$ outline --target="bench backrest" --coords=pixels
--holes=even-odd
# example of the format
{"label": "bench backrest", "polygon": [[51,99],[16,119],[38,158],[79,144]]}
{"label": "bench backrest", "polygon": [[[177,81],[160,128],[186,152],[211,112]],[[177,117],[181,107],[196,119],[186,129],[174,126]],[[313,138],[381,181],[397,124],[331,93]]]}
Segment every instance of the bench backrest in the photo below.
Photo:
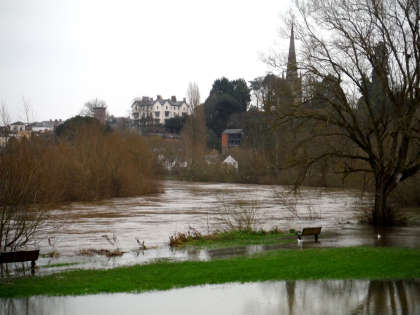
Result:
{"label": "bench backrest", "polygon": [[305,235],[315,235],[320,234],[321,230],[321,227],[312,227],[308,228],[303,228],[301,236]]}
{"label": "bench backrest", "polygon": [[35,250],[31,251],[24,251],[8,252],[4,252],[0,253],[0,263],[22,262],[27,261],[35,261],[38,259],[39,255],[39,250]]}

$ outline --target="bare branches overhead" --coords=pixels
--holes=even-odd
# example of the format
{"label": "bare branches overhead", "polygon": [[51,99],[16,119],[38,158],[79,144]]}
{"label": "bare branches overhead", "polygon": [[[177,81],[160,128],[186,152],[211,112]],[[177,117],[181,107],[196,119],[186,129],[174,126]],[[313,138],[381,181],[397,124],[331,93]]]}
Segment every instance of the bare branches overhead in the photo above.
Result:
{"label": "bare branches overhead", "polygon": [[386,197],[399,183],[420,170],[419,120],[420,116],[420,35],[419,24],[420,16],[418,0],[296,0],[298,14],[294,17],[295,35],[301,44],[299,67],[305,78],[305,99],[297,106],[285,107],[276,113],[279,122],[297,121],[312,123],[310,137],[342,138],[346,145],[324,146],[325,151],[314,156],[305,162],[313,163],[323,157],[333,156],[352,161],[357,160],[359,163],[345,162],[345,173],[363,171],[374,173],[376,192],[376,214],[381,216],[380,221],[387,221],[387,212]]}

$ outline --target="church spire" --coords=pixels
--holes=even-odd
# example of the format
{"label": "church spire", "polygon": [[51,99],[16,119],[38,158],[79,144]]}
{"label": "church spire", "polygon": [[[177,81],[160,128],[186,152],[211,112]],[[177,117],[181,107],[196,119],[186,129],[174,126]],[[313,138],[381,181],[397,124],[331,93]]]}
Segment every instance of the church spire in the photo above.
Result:
{"label": "church spire", "polygon": [[297,68],[296,57],[295,45],[294,36],[294,26],[292,23],[290,42],[289,47],[289,51],[287,67],[286,79],[290,81],[296,81],[298,78]]}
{"label": "church spire", "polygon": [[287,67],[286,74],[286,79],[292,91],[295,104],[301,101],[302,92],[301,88],[302,84],[301,83],[301,79],[298,75],[298,68],[296,58],[295,44],[294,33],[294,26],[292,23],[289,51]]}

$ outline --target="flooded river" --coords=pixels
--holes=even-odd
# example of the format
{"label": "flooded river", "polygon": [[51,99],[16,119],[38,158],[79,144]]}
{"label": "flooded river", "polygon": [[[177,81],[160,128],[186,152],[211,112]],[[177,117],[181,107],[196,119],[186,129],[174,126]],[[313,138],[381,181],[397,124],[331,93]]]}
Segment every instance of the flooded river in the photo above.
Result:
{"label": "flooded river", "polygon": [[103,235],[115,233],[118,239],[120,247],[124,249],[131,249],[136,247],[136,237],[145,242],[149,247],[167,245],[170,236],[175,232],[184,232],[191,226],[203,232],[216,227],[212,225],[212,221],[224,207],[232,205],[238,201],[255,203],[260,221],[260,226],[266,228],[277,226],[282,229],[299,228],[306,224],[322,225],[325,230],[349,223],[356,224],[360,215],[360,193],[353,191],[314,189],[307,188],[303,191],[301,199],[297,200],[297,210],[303,217],[312,213],[315,220],[300,220],[283,205],[278,197],[278,193],[285,191],[286,187],[221,183],[198,183],[171,181],[165,181],[164,186],[164,193],[143,197],[110,199],[99,203],[76,203],[49,212],[49,219],[44,230],[38,235],[40,242],[41,250],[48,250],[47,237],[56,237],[56,247],[63,254],[72,254],[80,248],[103,248],[109,245]]}
{"label": "flooded river", "polygon": [[[362,245],[379,246],[420,247],[420,232],[418,218],[413,217],[409,226],[377,231],[359,223],[364,209],[372,204],[369,198],[362,198],[358,191],[334,189],[304,188],[299,198],[286,201],[283,193],[288,187],[216,183],[200,183],[165,181],[163,193],[142,197],[112,199],[97,203],[76,203],[49,211],[49,219],[36,238],[42,255],[37,262],[36,274],[40,275],[69,269],[90,268],[112,268],[116,266],[149,262],[157,259],[176,260],[207,260],[235,255],[248,255],[261,251],[287,247],[294,248],[352,246]],[[0,314],[14,315],[21,314],[87,314],[91,315],[102,314],[247,314],[420,314],[420,280],[388,281],[341,280],[328,281],[280,281],[239,284],[210,285],[156,292],[55,297],[37,296],[26,298],[0,298]],[[168,245],[169,236],[176,232],[183,232],[192,227],[204,233],[222,228],[219,219],[226,209],[237,209],[240,205],[246,210],[255,211],[258,222],[256,227],[267,229],[277,227],[286,231],[290,229],[298,230],[306,226],[322,226],[320,241],[316,243],[310,238],[299,244],[295,241],[287,245],[276,244],[241,247],[230,249],[185,249],[171,250]],[[91,256],[80,255],[80,250],[93,248],[111,250],[117,247],[125,252],[121,257]],[[58,257],[50,258],[45,255],[55,250],[59,253]],[[141,250],[137,241],[146,243],[147,250]],[[116,244],[111,245],[106,237]]]}
{"label": "flooded river", "polygon": [[[420,234],[417,226],[399,228],[381,232],[382,237],[378,241],[376,233],[371,227],[360,225],[359,220],[363,213],[363,209],[369,206],[371,202],[368,198],[361,198],[360,192],[351,190],[316,188],[304,188],[299,198],[286,201],[283,192],[288,191],[287,187],[280,186],[221,183],[205,183],[164,181],[162,193],[143,197],[118,198],[95,203],[74,203],[61,208],[49,211],[49,219],[37,237],[42,256],[37,263],[40,267],[39,273],[43,273],[75,268],[110,268],[120,265],[127,265],[146,262],[158,259],[193,259],[206,260],[216,257],[230,256],[228,252],[184,249],[172,250],[167,246],[170,235],[176,232],[185,232],[190,226],[205,233],[222,227],[217,220],[226,208],[236,209],[240,201],[246,210],[256,211],[258,222],[257,227],[269,229],[275,226],[286,231],[292,228],[297,230],[307,226],[322,226],[320,242],[316,244],[311,240],[299,245],[303,247],[318,246],[349,246],[358,245],[419,247]],[[81,256],[79,250],[90,249],[113,249],[118,246],[125,254],[121,257],[108,258],[105,256]],[[235,250],[241,254],[250,254],[274,247],[252,246]],[[51,258],[43,256],[55,250],[59,253],[59,257]],[[137,241],[146,243],[147,251],[140,250]],[[105,237],[111,238],[115,235],[116,245],[111,245]]]}
{"label": "flooded river", "polygon": [[392,314],[420,314],[420,281],[416,280],[394,281],[330,280],[328,281],[273,281],[241,284],[237,283],[191,287],[160,292],[150,292],[139,294],[106,294],[100,295],[53,297],[37,296],[26,298],[0,299],[0,314],[11,315],[29,314],[34,315],[61,315],[70,314],[74,315],[149,314],[165,314],[178,315],[199,314],[203,315],[208,314],[250,315],[255,314],[265,315],[282,314],[332,314],[336,315],[345,314],[379,314],[383,315]]}

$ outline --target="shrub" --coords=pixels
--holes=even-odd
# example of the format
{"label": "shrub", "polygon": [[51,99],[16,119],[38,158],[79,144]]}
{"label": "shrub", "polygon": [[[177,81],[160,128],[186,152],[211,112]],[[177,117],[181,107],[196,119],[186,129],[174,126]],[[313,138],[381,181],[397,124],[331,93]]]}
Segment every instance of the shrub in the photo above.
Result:
{"label": "shrub", "polygon": [[24,139],[11,141],[8,146],[0,151],[0,245],[2,250],[18,248],[27,245],[45,217],[45,212],[40,210],[48,204],[76,201],[87,201],[115,197],[131,196],[152,193],[159,191],[159,185],[157,181],[157,172],[158,168],[155,156],[144,138],[136,134],[112,132],[106,130],[97,124],[82,124],[77,128],[73,128],[70,136],[64,132],[67,136],[59,137],[33,137],[29,140]]}

